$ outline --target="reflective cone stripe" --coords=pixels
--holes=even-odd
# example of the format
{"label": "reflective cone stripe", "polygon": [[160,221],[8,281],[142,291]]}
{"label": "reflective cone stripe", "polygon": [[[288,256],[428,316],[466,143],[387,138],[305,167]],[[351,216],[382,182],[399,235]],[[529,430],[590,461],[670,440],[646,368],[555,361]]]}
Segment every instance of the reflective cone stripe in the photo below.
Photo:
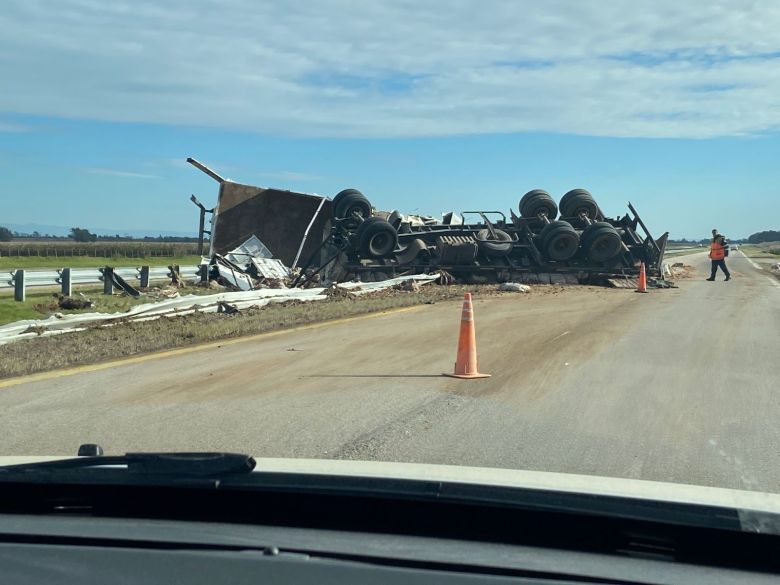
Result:
{"label": "reflective cone stripe", "polygon": [[473,305],[470,293],[466,293],[463,306],[461,320],[456,361],[453,374],[444,374],[448,376],[467,379],[474,378],[484,378],[490,376],[487,374],[480,374],[478,370]]}

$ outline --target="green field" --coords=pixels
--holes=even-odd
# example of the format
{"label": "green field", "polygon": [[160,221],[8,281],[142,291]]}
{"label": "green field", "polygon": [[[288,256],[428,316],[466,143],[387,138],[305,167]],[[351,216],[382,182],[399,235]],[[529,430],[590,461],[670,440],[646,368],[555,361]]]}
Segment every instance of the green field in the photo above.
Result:
{"label": "green field", "polygon": [[147,265],[152,266],[167,266],[173,264],[177,264],[181,266],[196,266],[200,264],[201,257],[193,255],[185,256],[134,258],[116,256],[109,257],[71,256],[66,257],[10,256],[0,256],[0,270],[48,268],[54,269],[67,267],[74,268],[95,268],[108,266],[117,267],[127,267]]}

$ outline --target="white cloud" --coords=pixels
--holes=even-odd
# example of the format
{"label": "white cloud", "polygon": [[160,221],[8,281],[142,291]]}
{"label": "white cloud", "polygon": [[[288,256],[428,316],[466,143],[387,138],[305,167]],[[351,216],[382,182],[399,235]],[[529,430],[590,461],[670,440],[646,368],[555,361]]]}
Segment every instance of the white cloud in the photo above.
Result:
{"label": "white cloud", "polygon": [[113,176],[114,177],[131,178],[150,179],[161,178],[155,175],[141,173],[107,168],[91,168],[84,171],[89,174]]}
{"label": "white cloud", "polygon": [[12,123],[0,121],[0,132],[5,133],[16,133],[27,132],[31,130],[28,126],[16,123]]}
{"label": "white cloud", "polygon": [[13,55],[13,59],[0,59],[0,78],[5,79],[0,98],[0,111],[102,120],[201,125],[281,135],[375,137],[542,131],[614,136],[703,137],[752,134],[776,130],[780,124],[780,41],[780,3],[772,1],[697,2],[609,0],[540,2],[448,0],[421,2],[409,0],[258,3],[252,0],[226,2],[215,0],[122,1],[68,0],[32,2],[17,0],[5,4],[1,20],[0,55]]}

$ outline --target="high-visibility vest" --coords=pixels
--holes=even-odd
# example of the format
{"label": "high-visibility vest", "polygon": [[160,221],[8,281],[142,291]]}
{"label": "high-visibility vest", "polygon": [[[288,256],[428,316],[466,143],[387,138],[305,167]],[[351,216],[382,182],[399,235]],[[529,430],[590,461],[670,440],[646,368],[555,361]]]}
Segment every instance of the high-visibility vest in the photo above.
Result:
{"label": "high-visibility vest", "polygon": [[711,242],[709,258],[713,260],[723,260],[725,257],[725,249],[720,239],[715,239]]}

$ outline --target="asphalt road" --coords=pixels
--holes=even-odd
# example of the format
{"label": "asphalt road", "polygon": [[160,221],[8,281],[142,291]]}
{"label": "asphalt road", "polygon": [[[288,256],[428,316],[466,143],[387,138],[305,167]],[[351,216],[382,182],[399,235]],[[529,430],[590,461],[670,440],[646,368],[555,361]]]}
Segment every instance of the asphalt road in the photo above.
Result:
{"label": "asphalt road", "polygon": [[279,334],[95,370],[59,373],[45,380],[0,383],[0,454],[73,454],[80,443],[97,442],[111,453],[138,450],[227,450],[248,452],[257,456],[336,458],[459,464],[592,474],[780,492],[780,285],[738,253],[728,260],[735,278],[730,282],[705,282],[709,262],[704,253],[674,260],[693,264],[698,271],[674,290],[657,290],[645,295],[623,290],[548,287],[527,295],[475,300],[480,369],[493,375],[490,379],[465,381],[439,376],[452,368],[460,313],[459,303],[446,303]]}

